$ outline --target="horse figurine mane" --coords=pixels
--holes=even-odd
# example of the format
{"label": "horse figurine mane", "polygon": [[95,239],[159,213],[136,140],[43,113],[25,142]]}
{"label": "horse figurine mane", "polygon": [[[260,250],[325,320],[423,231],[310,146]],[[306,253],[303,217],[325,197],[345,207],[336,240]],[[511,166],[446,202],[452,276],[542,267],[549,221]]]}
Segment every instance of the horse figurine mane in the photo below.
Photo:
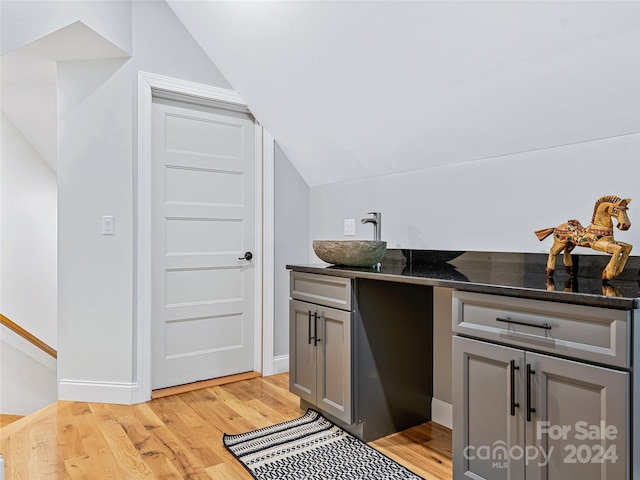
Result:
{"label": "horse figurine mane", "polygon": [[628,198],[624,199],[613,195],[599,197],[595,204],[591,224],[586,228],[582,226],[578,220],[571,220],[558,226],[534,231],[540,241],[553,234],[554,243],[550,249],[546,270],[547,277],[552,277],[555,270],[555,263],[557,255],[564,250],[563,259],[565,271],[573,276],[571,253],[576,246],[590,247],[594,250],[608,253],[613,256],[602,273],[602,278],[605,283],[621,273],[632,249],[632,245],[614,240],[612,217],[616,219],[618,229],[623,230],[629,230],[631,223],[627,215],[628,205],[632,200]]}
{"label": "horse figurine mane", "polygon": [[[593,214],[591,222],[593,224],[596,218],[596,214],[601,204],[606,202],[609,203],[619,203],[622,199],[614,195],[604,196],[599,198],[596,202],[594,206]],[[627,199],[625,206],[632,200]]]}

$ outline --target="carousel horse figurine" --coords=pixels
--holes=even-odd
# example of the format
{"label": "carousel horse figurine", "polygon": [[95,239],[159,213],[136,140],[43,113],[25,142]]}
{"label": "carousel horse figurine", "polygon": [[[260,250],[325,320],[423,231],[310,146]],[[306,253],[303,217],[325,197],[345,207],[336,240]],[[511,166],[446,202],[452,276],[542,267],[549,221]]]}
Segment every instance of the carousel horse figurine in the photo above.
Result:
{"label": "carousel horse figurine", "polygon": [[563,261],[566,273],[573,276],[571,253],[576,246],[590,247],[594,250],[611,254],[612,258],[603,271],[601,279],[605,282],[612,279],[621,273],[632,249],[632,245],[627,243],[615,241],[613,235],[613,223],[611,217],[615,217],[617,221],[617,227],[621,230],[628,230],[631,224],[627,214],[628,205],[632,199],[622,199],[616,196],[602,196],[595,204],[591,225],[585,228],[576,220],[571,220],[554,228],[550,228],[534,231],[540,241],[553,233],[554,242],[549,252],[546,270],[547,277],[553,277],[557,255],[564,250]]}

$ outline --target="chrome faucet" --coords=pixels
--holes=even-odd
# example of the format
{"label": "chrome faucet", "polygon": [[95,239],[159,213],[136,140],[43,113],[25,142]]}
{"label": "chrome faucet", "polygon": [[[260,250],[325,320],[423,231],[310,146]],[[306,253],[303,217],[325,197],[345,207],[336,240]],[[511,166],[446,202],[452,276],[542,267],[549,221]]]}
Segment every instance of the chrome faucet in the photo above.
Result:
{"label": "chrome faucet", "polygon": [[374,240],[379,241],[381,240],[381,212],[369,212],[368,214],[374,216],[371,218],[365,218],[361,219],[361,223],[364,224],[368,223],[372,223],[374,227]]}

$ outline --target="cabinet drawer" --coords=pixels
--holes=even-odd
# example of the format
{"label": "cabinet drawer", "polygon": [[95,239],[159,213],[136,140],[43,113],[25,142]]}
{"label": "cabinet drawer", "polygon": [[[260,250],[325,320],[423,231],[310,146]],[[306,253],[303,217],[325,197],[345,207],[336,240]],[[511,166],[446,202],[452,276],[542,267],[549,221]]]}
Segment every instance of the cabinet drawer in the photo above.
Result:
{"label": "cabinet drawer", "polygon": [[318,274],[312,274],[292,271],[290,275],[290,294],[291,298],[331,307],[343,310],[351,311],[352,307],[352,296],[351,279]]}
{"label": "cabinet drawer", "polygon": [[620,367],[628,367],[630,363],[630,312],[619,310],[483,294],[456,291],[453,295],[453,331],[458,333],[534,350]]}

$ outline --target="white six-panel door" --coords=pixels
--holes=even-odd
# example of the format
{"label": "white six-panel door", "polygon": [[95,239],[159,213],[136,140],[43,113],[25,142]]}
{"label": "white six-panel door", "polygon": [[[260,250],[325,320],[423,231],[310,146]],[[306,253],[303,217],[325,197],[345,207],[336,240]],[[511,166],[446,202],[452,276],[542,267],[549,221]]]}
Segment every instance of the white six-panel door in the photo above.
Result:
{"label": "white six-panel door", "polygon": [[253,370],[254,364],[254,261],[243,258],[246,252],[255,252],[254,172],[255,168],[255,124],[251,115],[154,98],[152,121],[152,388],[156,389]]}

